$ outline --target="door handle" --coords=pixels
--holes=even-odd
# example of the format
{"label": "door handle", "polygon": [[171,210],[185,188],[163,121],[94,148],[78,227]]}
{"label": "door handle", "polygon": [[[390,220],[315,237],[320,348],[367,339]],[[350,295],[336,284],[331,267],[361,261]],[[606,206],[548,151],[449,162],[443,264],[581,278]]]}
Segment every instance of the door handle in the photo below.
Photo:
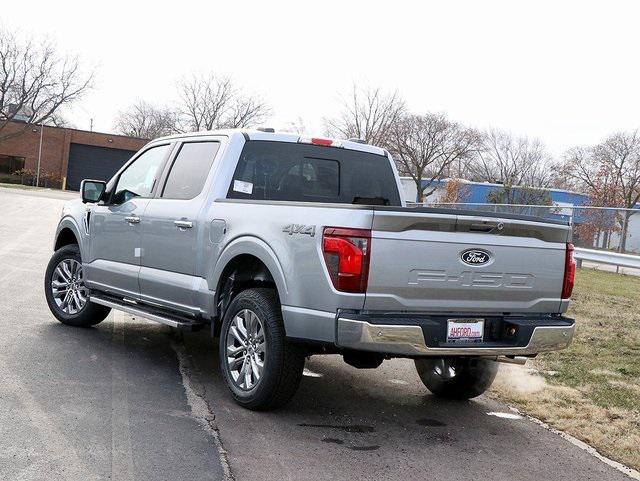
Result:
{"label": "door handle", "polygon": [[182,229],[189,229],[193,227],[193,222],[189,221],[177,220],[173,222],[176,226]]}
{"label": "door handle", "polygon": [[140,218],[136,216],[128,216],[130,217],[125,217],[125,221],[131,224],[136,224],[140,223]]}

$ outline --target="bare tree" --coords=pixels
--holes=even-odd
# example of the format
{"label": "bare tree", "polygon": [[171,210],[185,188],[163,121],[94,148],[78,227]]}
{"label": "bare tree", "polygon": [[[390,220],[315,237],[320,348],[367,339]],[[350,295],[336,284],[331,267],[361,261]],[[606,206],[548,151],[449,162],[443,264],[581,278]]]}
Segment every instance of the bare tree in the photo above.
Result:
{"label": "bare tree", "polygon": [[[76,102],[90,87],[92,76],[83,74],[78,59],[59,55],[54,46],[47,42],[36,43],[31,40],[21,40],[13,33],[6,30],[0,30],[0,140],[19,135],[29,128],[29,124],[56,123],[61,109]],[[17,131],[7,132],[5,127],[14,120],[25,122],[25,128]]]}
{"label": "bare tree", "polygon": [[359,88],[354,84],[350,97],[343,102],[343,110],[339,117],[334,119],[324,119],[326,134],[332,137],[361,139],[367,143],[383,147],[388,147],[391,136],[391,131],[395,123],[399,121],[405,111],[405,104],[398,92],[384,93],[378,88]]}
{"label": "bare tree", "polygon": [[[589,194],[592,204],[598,206],[620,207],[630,209],[634,208],[640,201],[640,135],[636,129],[630,132],[619,132],[612,135],[596,146],[570,149],[565,155],[563,173],[574,182],[575,187]],[[629,220],[634,211],[628,211],[617,217],[621,232],[620,250],[625,250]]]}
{"label": "bare tree", "polygon": [[270,113],[270,109],[263,102],[259,97],[245,97],[237,94],[230,105],[228,118],[222,121],[221,127],[226,128],[241,128],[250,127],[262,123]]}
{"label": "bare tree", "polygon": [[492,129],[483,134],[483,148],[479,150],[476,161],[469,165],[470,176],[477,181],[497,182],[512,186],[547,187],[551,180],[551,174],[548,168],[551,158],[543,143],[537,139],[530,139],[526,137],[516,137],[508,132]]}
{"label": "bare tree", "polygon": [[[594,151],[598,164],[611,171],[616,179],[616,192],[621,201],[622,208],[633,209],[640,201],[640,136],[637,129],[631,132],[622,132],[616,133],[607,138],[603,143],[597,146]],[[620,250],[624,251],[626,247],[626,240],[629,224],[629,220],[634,211],[626,211],[624,215],[620,216],[621,232]]]}
{"label": "bare tree", "polygon": [[248,127],[262,123],[270,113],[270,109],[258,96],[248,96],[242,93],[233,83],[230,78],[210,74],[206,76],[193,76],[189,79],[179,81],[178,87],[181,106],[179,124],[181,131],[198,131],[225,128],[237,128]]}
{"label": "bare tree", "polygon": [[477,131],[448,120],[444,114],[429,113],[424,115],[417,115],[405,114],[391,126],[388,146],[395,159],[401,173],[411,176],[415,183],[418,194],[418,201],[423,202],[425,198],[432,194],[436,188],[433,184],[434,180],[442,177],[444,173],[449,171],[452,165],[466,161],[475,152],[480,148],[481,136]]}
{"label": "bare tree", "polygon": [[469,176],[473,181],[502,183],[502,188],[494,189],[489,196],[489,202],[499,203],[551,205],[551,198],[547,189],[551,186],[553,180],[553,172],[551,168],[551,157],[543,143],[539,140],[513,136],[510,132],[492,129],[483,134],[482,148],[478,151],[474,161],[467,165]]}
{"label": "bare tree", "polygon": [[116,131],[124,135],[148,139],[152,139],[176,133],[177,129],[177,116],[173,111],[168,108],[156,106],[146,101],[138,101],[125,110],[119,112],[115,122],[115,127]]}
{"label": "bare tree", "polygon": [[302,117],[298,117],[294,120],[286,123],[286,124],[281,131],[294,133],[299,134],[304,134],[307,130],[304,121]]}

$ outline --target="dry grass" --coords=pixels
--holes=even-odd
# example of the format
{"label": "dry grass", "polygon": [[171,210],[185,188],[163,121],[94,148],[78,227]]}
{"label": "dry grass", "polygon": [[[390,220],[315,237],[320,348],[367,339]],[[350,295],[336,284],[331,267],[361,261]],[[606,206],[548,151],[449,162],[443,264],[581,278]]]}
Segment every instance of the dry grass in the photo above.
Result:
{"label": "dry grass", "polygon": [[578,271],[572,304],[568,315],[576,318],[577,326],[575,338],[571,346],[563,351],[541,355],[526,368],[517,366],[503,366],[492,390],[505,400],[533,416],[588,443],[607,456],[636,469],[640,469],[640,278],[598,271],[582,269]]}

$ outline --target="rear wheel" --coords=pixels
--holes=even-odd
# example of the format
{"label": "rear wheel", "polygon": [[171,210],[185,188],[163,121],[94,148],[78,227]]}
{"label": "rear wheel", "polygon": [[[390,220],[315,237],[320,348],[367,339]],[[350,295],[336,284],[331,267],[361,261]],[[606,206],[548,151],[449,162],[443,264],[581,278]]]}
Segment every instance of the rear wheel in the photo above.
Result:
{"label": "rear wheel", "polygon": [[84,276],[80,251],[78,245],[72,244],[63,247],[56,251],[50,260],[46,270],[44,282],[45,296],[49,307],[54,316],[61,322],[65,324],[80,327],[95,325],[105,319],[110,312],[110,308],[93,303],[89,299],[89,292],[84,283]]}
{"label": "rear wheel", "polygon": [[287,403],[295,393],[301,381],[305,358],[304,353],[300,348],[286,340],[280,305],[275,290],[266,288],[256,288],[243,291],[234,298],[224,317],[219,343],[219,354],[222,374],[237,404],[252,410],[266,410],[278,408]]}
{"label": "rear wheel", "polygon": [[448,357],[440,358],[423,358],[415,360],[416,369],[423,383],[436,396],[451,399],[468,399],[476,397],[485,392],[492,385],[498,370],[498,362],[481,358]]}

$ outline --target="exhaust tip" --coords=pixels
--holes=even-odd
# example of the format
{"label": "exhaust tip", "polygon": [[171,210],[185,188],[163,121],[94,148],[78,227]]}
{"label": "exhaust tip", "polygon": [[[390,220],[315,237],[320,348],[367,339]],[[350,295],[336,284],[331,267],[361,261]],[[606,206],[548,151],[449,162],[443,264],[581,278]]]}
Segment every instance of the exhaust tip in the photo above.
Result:
{"label": "exhaust tip", "polygon": [[528,358],[523,356],[499,356],[494,359],[498,362],[500,362],[512,364],[523,365],[527,362]]}

